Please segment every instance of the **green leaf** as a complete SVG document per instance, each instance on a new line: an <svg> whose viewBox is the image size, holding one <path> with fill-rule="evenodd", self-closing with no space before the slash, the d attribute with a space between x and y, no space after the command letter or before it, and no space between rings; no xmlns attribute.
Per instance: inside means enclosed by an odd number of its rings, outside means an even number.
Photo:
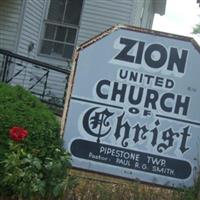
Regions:
<svg viewBox="0 0 200 200"><path fill-rule="evenodd" d="M60 125L54 114L42 103L34 96L19 86L15 86L15 87L0 83L0 164L0 196L3 195L9 196L14 198L19 195L24 199L30 199L34 197L48 199L47 197L56 197L61 195L65 184L65 187L68 187L68 182L65 182L68 176L68 171L66 168L70 167L70 155L66 153L62 145L63 141L60 137ZM9 129L15 126L22 127L28 131L28 136L23 140L19 142L13 141L9 138Z"/></svg>

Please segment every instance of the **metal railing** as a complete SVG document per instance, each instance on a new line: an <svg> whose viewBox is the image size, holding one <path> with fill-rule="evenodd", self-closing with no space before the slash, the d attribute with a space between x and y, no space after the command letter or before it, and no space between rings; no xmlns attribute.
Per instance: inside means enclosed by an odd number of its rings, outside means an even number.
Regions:
<svg viewBox="0 0 200 200"><path fill-rule="evenodd" d="M19 55L6 50L0 49L0 80L3 82L8 83L12 85L19 85L30 91L30 92L38 97L43 101L49 104L51 104L59 107L63 107L65 95L66 88L70 73L70 71L65 69L59 68L55 66L45 63L39 61L34 59Z"/></svg>

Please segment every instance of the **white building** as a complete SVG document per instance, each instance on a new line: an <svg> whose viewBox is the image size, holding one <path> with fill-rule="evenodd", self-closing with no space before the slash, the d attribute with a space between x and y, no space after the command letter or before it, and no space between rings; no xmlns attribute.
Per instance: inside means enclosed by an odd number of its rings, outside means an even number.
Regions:
<svg viewBox="0 0 200 200"><path fill-rule="evenodd" d="M70 68L69 62L75 47L112 26L118 24L126 24L146 28L151 28L153 22L154 14L158 13L162 15L165 14L166 0L2 0L0 3L0 49L5 49L21 55L51 64L57 68L61 68L65 69ZM53 74L54 79L48 83L53 84L60 81L60 85L65 85L66 80L62 80L61 76ZM57 91L62 88L58 83ZM32 70L29 74L35 74L34 70Z"/></svg>

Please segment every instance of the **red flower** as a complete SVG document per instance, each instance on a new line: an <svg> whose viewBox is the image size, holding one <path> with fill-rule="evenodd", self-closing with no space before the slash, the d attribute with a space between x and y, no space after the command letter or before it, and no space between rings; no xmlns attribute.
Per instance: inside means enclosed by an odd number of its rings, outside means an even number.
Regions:
<svg viewBox="0 0 200 200"><path fill-rule="evenodd" d="M28 136L28 131L20 127L12 127L9 131L9 135L12 140L16 141L20 141Z"/></svg>

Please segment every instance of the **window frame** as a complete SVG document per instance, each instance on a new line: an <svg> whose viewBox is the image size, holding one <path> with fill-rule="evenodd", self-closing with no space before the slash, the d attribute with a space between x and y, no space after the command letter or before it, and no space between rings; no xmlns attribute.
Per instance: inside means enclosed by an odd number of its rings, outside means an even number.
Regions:
<svg viewBox="0 0 200 200"><path fill-rule="evenodd" d="M84 3L85 0L82 0L82 7L80 13L79 23L76 25L64 22L65 13L67 8L67 4L68 0L66 0L65 5L64 11L63 13L62 22L55 21L51 20L48 19L48 17L51 1L48 1L45 11L44 20L43 19L42 30L40 36L38 52L38 56L45 57L51 59L59 60L62 61L69 62L72 60L73 54L76 48L80 26L81 19ZM60 41L51 39L45 38L46 26L49 25L54 25L57 27L55 28L61 27L75 29L76 31L75 36L74 43L72 43L65 41ZM43 41L47 41L52 42L55 44L59 44L75 46L73 48L72 58L61 57L60 55L60 57L47 54L41 52ZM55 39L55 35L54 34L54 39Z"/></svg>

